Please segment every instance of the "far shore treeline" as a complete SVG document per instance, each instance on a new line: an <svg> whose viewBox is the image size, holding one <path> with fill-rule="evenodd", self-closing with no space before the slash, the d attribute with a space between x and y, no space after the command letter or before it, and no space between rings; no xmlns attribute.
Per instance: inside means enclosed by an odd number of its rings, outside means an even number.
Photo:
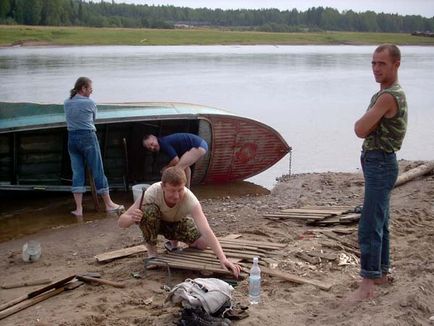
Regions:
<svg viewBox="0 0 434 326"><path fill-rule="evenodd" d="M360 12L355 12L351 10L341 12L333 8L315 7L302 12L295 9L282 11L277 9L249 9L227 10L202 8L198 9L170 6L158 6L129 4L100 1L96 2L76 0L0 0L0 24L8 25L71 26L138 28L157 28L162 29L200 27L215 27L233 30L241 30L268 32L309 32L332 31L365 32L404 33L434 31L434 17L428 18L417 15L405 15L378 13L372 11Z"/></svg>

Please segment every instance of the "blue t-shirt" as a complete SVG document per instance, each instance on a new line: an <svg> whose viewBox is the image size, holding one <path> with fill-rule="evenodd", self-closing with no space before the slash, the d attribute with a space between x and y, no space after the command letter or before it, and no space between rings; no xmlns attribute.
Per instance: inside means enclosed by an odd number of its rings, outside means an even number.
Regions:
<svg viewBox="0 0 434 326"><path fill-rule="evenodd" d="M91 130L96 131L95 124L97 109L95 102L91 99L77 94L72 99L68 99L64 101L64 108L66 119L67 127L68 131L81 130Z"/></svg>
<svg viewBox="0 0 434 326"><path fill-rule="evenodd" d="M171 160L177 156L180 158L183 154L193 148L198 148L204 140L200 137L196 135L188 133L177 133L159 138L158 139L160 147L160 150L162 150L168 155L170 160Z"/></svg>

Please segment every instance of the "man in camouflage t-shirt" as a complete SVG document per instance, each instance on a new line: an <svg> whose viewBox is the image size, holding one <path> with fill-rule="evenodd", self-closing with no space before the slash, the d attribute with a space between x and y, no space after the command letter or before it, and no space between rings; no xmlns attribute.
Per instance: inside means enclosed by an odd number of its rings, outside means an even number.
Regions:
<svg viewBox="0 0 434 326"><path fill-rule="evenodd" d="M363 208L359 226L359 242L361 254L361 269L360 273L362 280L358 289L347 299L354 302L373 298L375 285L379 285L389 282L388 274L390 265L389 256L389 207L390 195L398 175L398 166L395 153L400 149L407 129L407 104L405 94L398 82L398 69L400 65L401 55L398 47L390 44L383 44L376 48L373 55L372 68L375 79L380 85L380 91L373 96L367 111L355 124L355 132L357 136L364 139L362 148L361 161L365 182L365 190Z"/></svg>
<svg viewBox="0 0 434 326"><path fill-rule="evenodd" d="M157 237L159 234L163 235L168 239L172 249L177 245L178 241L185 242L191 247L203 250L209 246L219 260L222 267L232 272L238 278L240 271L240 266L228 260L217 238L209 225L200 203L194 194L186 187L186 176L184 170L179 167L174 166L166 169L163 173L161 182L155 183L148 188L142 198L139 197L129 209L119 217L118 222L119 227L123 228L127 228L135 224L139 226L143 234L149 258L157 256Z"/></svg>

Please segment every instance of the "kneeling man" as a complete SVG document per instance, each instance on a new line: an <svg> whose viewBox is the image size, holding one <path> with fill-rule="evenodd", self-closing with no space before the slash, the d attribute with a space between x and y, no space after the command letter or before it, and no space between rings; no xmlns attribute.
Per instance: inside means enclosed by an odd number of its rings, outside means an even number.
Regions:
<svg viewBox="0 0 434 326"><path fill-rule="evenodd" d="M193 193L186 187L186 176L182 168L176 167L169 167L163 172L162 181L151 185L146 191L143 200L142 207L139 207L141 198L138 198L132 206L124 213L119 217L118 224L120 228L127 228L134 224L138 224L143 234L148 253L148 257L153 257L157 255L156 247L158 234L161 234L170 240L172 247L176 247L178 241L186 242L191 247L197 248L202 250L209 246L217 256L223 268L231 270L235 277L238 277L240 272L240 266L232 263L227 259L219 242L209 225L207 220L204 214L200 203Z"/></svg>

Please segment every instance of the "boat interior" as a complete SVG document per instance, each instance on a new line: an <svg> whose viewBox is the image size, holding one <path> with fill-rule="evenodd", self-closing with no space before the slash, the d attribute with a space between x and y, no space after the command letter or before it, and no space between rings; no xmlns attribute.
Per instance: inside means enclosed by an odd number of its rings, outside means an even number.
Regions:
<svg viewBox="0 0 434 326"><path fill-rule="evenodd" d="M72 174L67 145L68 137L66 127L37 130L19 131L0 134L0 189L9 190L33 190L70 191ZM157 136L163 136L178 132L187 132L196 134L208 124L206 120L196 119L176 119L110 123L97 125L97 132L104 164L105 173L107 177L111 188L129 190L132 185L140 183L151 183L160 180L162 167L168 163L168 157L163 153L151 153L142 146L142 139L145 134L153 134ZM210 141L210 126L206 127L208 137L207 141Z"/></svg>

